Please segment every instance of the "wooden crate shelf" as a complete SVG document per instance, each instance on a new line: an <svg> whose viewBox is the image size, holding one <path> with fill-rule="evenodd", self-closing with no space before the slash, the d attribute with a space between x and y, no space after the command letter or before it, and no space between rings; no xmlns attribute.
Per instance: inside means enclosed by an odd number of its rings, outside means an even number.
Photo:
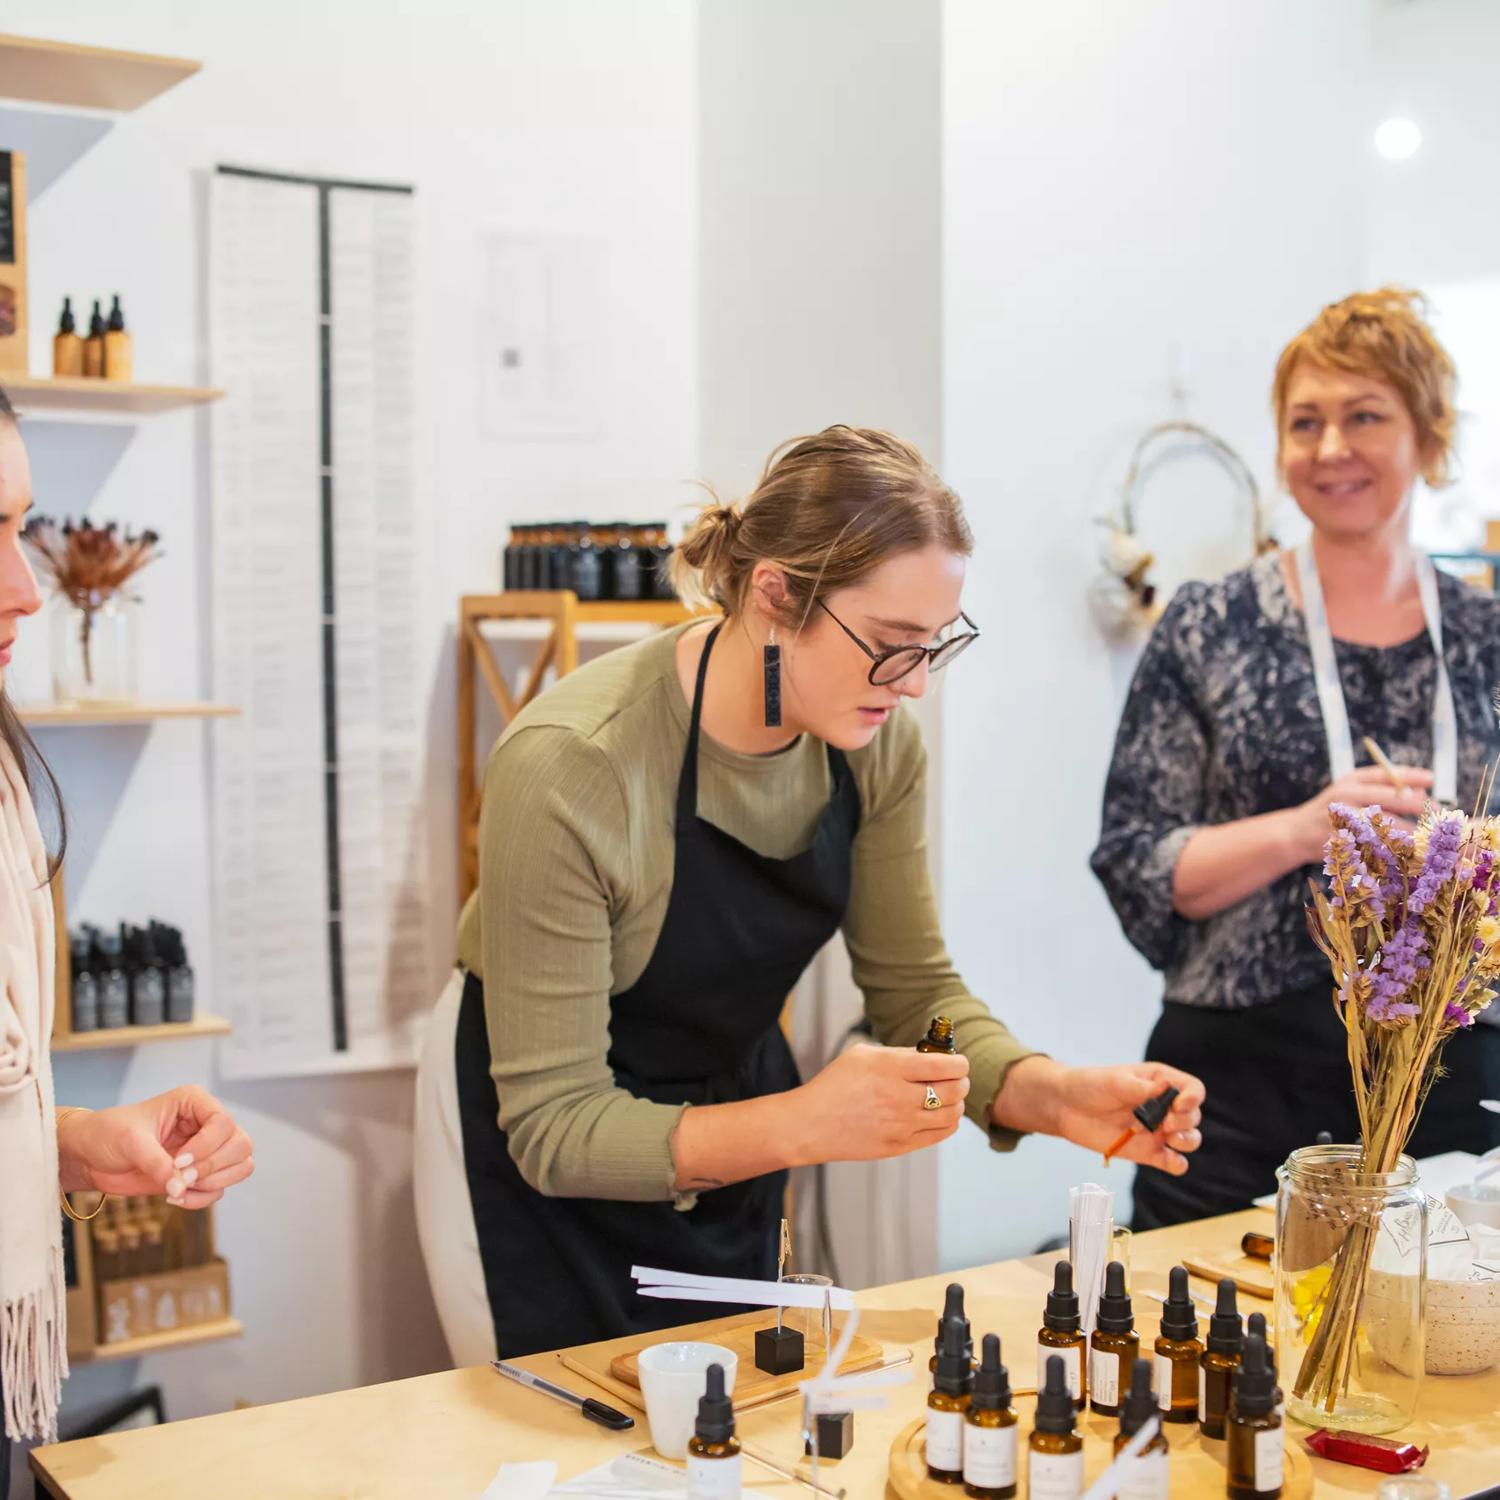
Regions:
<svg viewBox="0 0 1500 1500"><path fill-rule="evenodd" d="M74 1363L100 1363L137 1358L177 1348L238 1337L244 1333L244 1324L232 1317L216 1321L96 1346L91 1354L73 1357Z"/></svg>
<svg viewBox="0 0 1500 1500"><path fill-rule="evenodd" d="M232 1025L227 1019L211 1014L196 1014L191 1022L103 1029L54 1035L51 1045L52 1053L110 1050L135 1047L154 1043L222 1036L232 1032Z"/></svg>
<svg viewBox="0 0 1500 1500"><path fill-rule="evenodd" d="M23 723L31 727L90 727L144 724L162 720L236 717L241 711L233 705L208 702L132 702L126 703L17 705L17 713Z"/></svg>
<svg viewBox="0 0 1500 1500"><path fill-rule="evenodd" d="M200 70L202 64L186 59L0 33L0 97L27 102L124 112L136 109Z"/></svg>

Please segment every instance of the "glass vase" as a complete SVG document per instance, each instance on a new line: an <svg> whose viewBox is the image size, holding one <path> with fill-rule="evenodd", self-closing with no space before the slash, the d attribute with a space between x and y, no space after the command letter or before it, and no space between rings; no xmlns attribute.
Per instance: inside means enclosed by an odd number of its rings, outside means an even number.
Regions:
<svg viewBox="0 0 1500 1500"><path fill-rule="evenodd" d="M1413 1416L1424 1370L1424 1311L1426 1280L1427 1200L1417 1185L1415 1163L1402 1155L1394 1172L1362 1172L1358 1145L1328 1145L1297 1150L1278 1171L1276 1291L1277 1364L1288 1415L1311 1426L1383 1433L1403 1428Z"/></svg>
<svg viewBox="0 0 1500 1500"><path fill-rule="evenodd" d="M83 602L58 594L52 604L51 641L54 698L60 703L97 703L131 701L137 694L137 653L135 601L116 594Z"/></svg>

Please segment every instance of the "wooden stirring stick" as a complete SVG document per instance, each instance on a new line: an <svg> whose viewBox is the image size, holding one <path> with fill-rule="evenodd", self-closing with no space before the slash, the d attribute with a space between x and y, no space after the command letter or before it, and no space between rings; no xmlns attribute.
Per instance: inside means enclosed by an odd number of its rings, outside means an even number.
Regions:
<svg viewBox="0 0 1500 1500"><path fill-rule="evenodd" d="M1375 740L1369 736L1363 736L1362 744L1377 766L1388 776L1397 792L1404 792L1410 789L1397 768L1389 759Z"/></svg>

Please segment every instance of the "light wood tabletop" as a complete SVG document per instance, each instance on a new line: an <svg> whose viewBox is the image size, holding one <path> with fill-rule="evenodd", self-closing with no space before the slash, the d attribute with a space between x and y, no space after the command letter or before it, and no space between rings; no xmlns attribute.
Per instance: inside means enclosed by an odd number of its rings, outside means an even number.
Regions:
<svg viewBox="0 0 1500 1500"><path fill-rule="evenodd" d="M66 1500L246 1500L357 1497L361 1500L478 1500L503 1461L553 1459L563 1480L626 1452L652 1453L644 1416L630 1432L611 1434L565 1406L477 1367L37 1449L31 1461L45 1493ZM914 1381L894 1391L888 1410L856 1414L853 1452L822 1473L853 1500L889 1496L886 1480L890 1443L923 1410L935 1321L948 1280L962 1281L974 1335L997 1332L1014 1380L1028 1382L1034 1369L1034 1344L1053 1257L1034 1257L860 1292L861 1331L883 1342L889 1354L912 1349ZM1416 1423L1402 1436L1432 1447L1424 1475L1447 1483L1456 1500L1500 1487L1500 1370L1478 1376L1425 1379ZM1131 1252L1138 1328L1154 1337L1158 1313L1143 1291L1165 1291L1169 1266L1185 1257L1219 1263L1236 1258L1246 1228L1268 1229L1269 1214L1254 1210L1134 1237ZM741 1414L740 1435L748 1443L788 1461L800 1453L798 1400L792 1398ZM1316 1500L1374 1496L1380 1475L1314 1458ZM619 1404L615 1394L595 1390L551 1352L518 1361L568 1387ZM746 1464L746 1492L778 1499L811 1493ZM1224 1488L1173 1489L1174 1500L1219 1499ZM1299 1444L1306 1429L1291 1424L1289 1441ZM1193 1283L1200 1297L1212 1294L1208 1283ZM1242 1298L1245 1310L1271 1306Z"/></svg>

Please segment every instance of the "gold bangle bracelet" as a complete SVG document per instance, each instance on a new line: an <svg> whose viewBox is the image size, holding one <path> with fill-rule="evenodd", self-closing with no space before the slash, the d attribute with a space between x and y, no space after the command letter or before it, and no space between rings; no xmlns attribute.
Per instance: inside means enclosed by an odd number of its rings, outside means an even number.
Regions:
<svg viewBox="0 0 1500 1500"><path fill-rule="evenodd" d="M101 1193L99 1202L91 1213L82 1215L74 1210L69 1200L67 1192L60 1190L59 1195L62 1208L67 1217L76 1223L87 1223L98 1217L110 1195L106 1193Z"/></svg>

